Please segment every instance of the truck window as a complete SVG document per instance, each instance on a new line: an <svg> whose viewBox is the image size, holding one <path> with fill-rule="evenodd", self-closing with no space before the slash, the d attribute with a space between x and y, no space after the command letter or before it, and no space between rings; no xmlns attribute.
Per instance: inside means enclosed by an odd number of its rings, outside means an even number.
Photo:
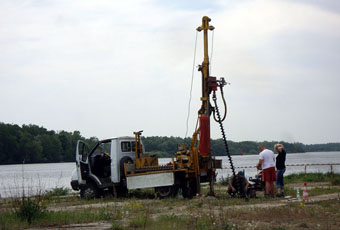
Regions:
<svg viewBox="0 0 340 230"><path fill-rule="evenodd" d="M132 151L135 152L135 142L133 141L132 143L131 141Z"/></svg>
<svg viewBox="0 0 340 230"><path fill-rule="evenodd" d="M99 145L97 147L94 151L93 156L99 155L103 153L105 154L109 154L110 156L111 152L111 142L107 142L109 143L102 143Z"/></svg>
<svg viewBox="0 0 340 230"><path fill-rule="evenodd" d="M81 161L82 160L84 162L86 162L87 157L88 153L88 150L86 144L82 142L79 143L80 153L79 153L82 157Z"/></svg>
<svg viewBox="0 0 340 230"><path fill-rule="evenodd" d="M121 148L122 152L131 152L131 142L126 141L122 141L124 142L121 142Z"/></svg>

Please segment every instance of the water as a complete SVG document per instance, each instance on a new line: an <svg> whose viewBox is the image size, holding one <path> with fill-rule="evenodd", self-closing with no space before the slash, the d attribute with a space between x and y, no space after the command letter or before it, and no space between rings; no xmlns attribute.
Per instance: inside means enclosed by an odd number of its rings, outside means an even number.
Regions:
<svg viewBox="0 0 340 230"><path fill-rule="evenodd" d="M310 152L306 153L287 154L286 159L286 165L301 164L319 164L340 163L340 152ZM258 155L247 155L239 156L232 156L233 162L235 167L254 166L258 163ZM313 166L315 165L306 167L307 173L312 172L319 172L323 173L330 172L330 166ZM296 173L304 172L305 168L304 166L287 166L286 169L285 175ZM245 170L245 175L248 177L253 177L257 172L257 168L236 168L236 171ZM226 177L232 173L230 169L224 169L222 170L217 170L218 175L217 178ZM222 159L223 164L222 167L225 168L230 168L229 163L226 157L217 157L218 159ZM340 165L333 165L333 172L340 173Z"/></svg>
<svg viewBox="0 0 340 230"><path fill-rule="evenodd" d="M0 165L0 194L2 197L15 196L21 196L23 189L26 195L37 194L56 187L65 187L71 189L70 182L72 172L75 167L75 163L50 163L46 164L35 164L13 165ZM301 164L340 163L340 152L315 152L311 153L287 154L286 164ZM235 167L254 166L258 163L258 155L246 155L244 156L233 156L233 160ZM330 166L307 166L307 172L321 172L325 173L330 171ZM232 174L230 169L219 169L217 172L217 180L219 180L223 177L227 177ZM304 172L304 167L300 166L298 167L287 167L286 175L294 173ZM254 168L248 168L244 171L247 177L255 175L257 170ZM223 160L223 168L230 167L226 157L216 157ZM171 161L169 157L159 159L160 164L165 164ZM333 172L340 173L340 165L333 166ZM242 169L235 169L238 170L244 170Z"/></svg>

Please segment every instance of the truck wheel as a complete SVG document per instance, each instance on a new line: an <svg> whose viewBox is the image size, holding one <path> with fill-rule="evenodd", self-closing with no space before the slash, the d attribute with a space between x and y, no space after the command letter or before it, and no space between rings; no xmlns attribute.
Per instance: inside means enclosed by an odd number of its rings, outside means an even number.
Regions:
<svg viewBox="0 0 340 230"><path fill-rule="evenodd" d="M117 197L127 197L128 193L128 190L126 186L122 185L119 185L115 187L117 195Z"/></svg>
<svg viewBox="0 0 340 230"><path fill-rule="evenodd" d="M186 198L190 199L194 197L194 195L195 197L197 192L195 180L190 180L189 183L183 186L182 187L182 194L184 198Z"/></svg>
<svg viewBox="0 0 340 230"><path fill-rule="evenodd" d="M95 185L94 186L91 182L90 184L87 184L83 186L82 187L80 190L80 194L81 198L86 199L90 199L99 198L100 196L100 194L98 190Z"/></svg>
<svg viewBox="0 0 340 230"><path fill-rule="evenodd" d="M174 198L178 195L179 189L179 187L177 186L172 186L172 195L170 195Z"/></svg>
<svg viewBox="0 0 340 230"><path fill-rule="evenodd" d="M159 187L155 188L156 193L159 198L161 199L170 197L174 197L176 196L178 192L178 188L175 186L162 186L164 187Z"/></svg>

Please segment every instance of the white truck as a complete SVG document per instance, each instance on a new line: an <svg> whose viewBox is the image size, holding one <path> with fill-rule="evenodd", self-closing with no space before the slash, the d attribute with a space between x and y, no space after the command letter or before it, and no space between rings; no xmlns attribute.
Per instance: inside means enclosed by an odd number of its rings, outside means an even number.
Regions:
<svg viewBox="0 0 340 230"><path fill-rule="evenodd" d="M80 190L80 196L83 198L97 198L103 195L106 190L117 196L125 196L129 189L150 188L156 188L156 191L162 193L162 187L166 188L174 186L174 172L165 171L161 173L149 175L141 175L126 177L124 171L124 164L134 165L136 160L135 150L136 151L135 137L119 137L100 141L90 150L85 142L81 141L78 141L76 151L76 168L73 172L71 184L73 190ZM158 162L157 156L149 156L154 158ZM172 188L172 191L171 195L175 195ZM165 196L170 195L166 192Z"/></svg>

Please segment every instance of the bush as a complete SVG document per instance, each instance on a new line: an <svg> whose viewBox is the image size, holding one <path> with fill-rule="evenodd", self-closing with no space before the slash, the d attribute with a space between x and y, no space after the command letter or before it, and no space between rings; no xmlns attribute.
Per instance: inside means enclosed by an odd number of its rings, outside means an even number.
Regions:
<svg viewBox="0 0 340 230"><path fill-rule="evenodd" d="M231 178L228 177L224 178L223 176L221 180L220 179L218 183L219 183L224 186L228 186L229 184L229 179Z"/></svg>
<svg viewBox="0 0 340 230"><path fill-rule="evenodd" d="M138 215L134 218L130 220L129 226L133 228L140 228L144 227L144 230L146 225L147 219L147 215L145 214L141 214L139 215Z"/></svg>
<svg viewBox="0 0 340 230"><path fill-rule="evenodd" d="M62 187L56 187L52 189L45 192L44 195L45 197L49 198L55 196L63 196L68 194L70 190L68 188Z"/></svg>
<svg viewBox="0 0 340 230"><path fill-rule="evenodd" d="M333 177L331 180L331 184L334 185L340 185L340 176L336 177Z"/></svg>
<svg viewBox="0 0 340 230"><path fill-rule="evenodd" d="M31 224L33 220L40 218L44 213L45 212L45 208L41 206L41 204L39 200L28 198L26 198L22 200L22 201L19 205L18 209L16 210L16 214L19 218L23 220L27 220L28 223Z"/></svg>

